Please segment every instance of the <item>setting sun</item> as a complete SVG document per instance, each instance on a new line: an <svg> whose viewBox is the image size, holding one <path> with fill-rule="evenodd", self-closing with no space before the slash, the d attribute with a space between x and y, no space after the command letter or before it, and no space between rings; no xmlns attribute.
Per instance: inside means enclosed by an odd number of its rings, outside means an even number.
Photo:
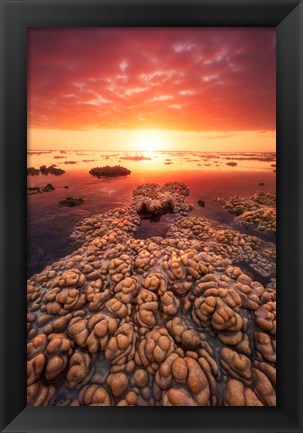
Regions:
<svg viewBox="0 0 303 433"><path fill-rule="evenodd" d="M152 152L164 150L168 147L168 137L165 137L165 132L161 131L151 130L144 130L138 131L136 133L134 146L137 150L147 152Z"/></svg>

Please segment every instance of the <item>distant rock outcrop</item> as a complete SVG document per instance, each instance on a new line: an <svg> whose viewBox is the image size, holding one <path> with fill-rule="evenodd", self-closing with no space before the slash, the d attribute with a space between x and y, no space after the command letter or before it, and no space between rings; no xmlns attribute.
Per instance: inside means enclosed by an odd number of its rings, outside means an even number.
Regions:
<svg viewBox="0 0 303 433"><path fill-rule="evenodd" d="M111 177L126 176L132 173L131 172L131 171L126 168L119 165L115 165L117 166L111 166L97 167L93 168L88 172L92 175L100 178L101 177Z"/></svg>

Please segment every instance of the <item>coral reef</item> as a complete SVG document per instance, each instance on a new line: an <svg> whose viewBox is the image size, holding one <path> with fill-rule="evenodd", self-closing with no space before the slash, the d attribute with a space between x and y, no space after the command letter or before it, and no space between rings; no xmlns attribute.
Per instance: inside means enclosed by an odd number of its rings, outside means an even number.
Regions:
<svg viewBox="0 0 303 433"><path fill-rule="evenodd" d="M111 166L98 167L92 168L89 172L90 174L99 178L102 177L109 177L126 176L132 173L131 172L131 171L126 168L119 165L111 167Z"/></svg>
<svg viewBox="0 0 303 433"><path fill-rule="evenodd" d="M27 187L27 194L30 195L36 194L44 192L50 192L55 190L55 187L51 184L47 184L43 187Z"/></svg>
<svg viewBox="0 0 303 433"><path fill-rule="evenodd" d="M64 174L65 172L64 170L56 167L54 164L47 167L44 165L40 166L40 168L38 169L31 167L27 168L27 175L37 175L41 174L46 175L50 174L58 176Z"/></svg>
<svg viewBox="0 0 303 433"><path fill-rule="evenodd" d="M271 406L275 406L276 350L276 283L274 277L266 284L256 281L243 270L242 262L252 263L260 274L274 276L274 245L265 243L255 236L245 235L200 217L181 217L172 224L165 238L134 239L133 235L141 219L134 206L122 208L85 219L77 225L72 237L79 245L73 253L50 265L28 280L27 296L28 308L27 321L28 343L27 348L28 406ZM165 193L176 194L176 205L182 206L187 189L182 185L166 184L164 192L153 186L140 189L134 195L134 204L143 199L143 192L149 190L153 200Z"/></svg>
<svg viewBox="0 0 303 433"><path fill-rule="evenodd" d="M276 273L276 248L274 244L266 242L255 236L244 234L220 224L202 217L192 216L177 219L170 227L166 235L166 239L162 240L163 245L179 246L177 248L193 248L197 251L202 251L210 254L214 253L224 258L230 259L234 264L245 265L253 271L263 277L275 277Z"/></svg>
<svg viewBox="0 0 303 433"><path fill-rule="evenodd" d="M178 182L170 182L163 185L162 186L154 183L144 184L132 192L133 199L132 206L138 214L144 218L148 218L168 213L179 213L182 215L187 215L192 209L192 205L184 203L185 198L190 193L187 187L184 183Z"/></svg>
<svg viewBox="0 0 303 433"><path fill-rule="evenodd" d="M276 233L276 194L260 192L248 198L241 198L237 196L233 196L227 199L221 198L216 198L215 200L231 213L237 215L240 223L247 228L270 233Z"/></svg>
<svg viewBox="0 0 303 433"><path fill-rule="evenodd" d="M33 175L31 176L38 175L40 174L40 170L33 167L29 167L28 169L27 167L27 175Z"/></svg>
<svg viewBox="0 0 303 433"><path fill-rule="evenodd" d="M42 192L50 192L55 190L55 187L51 184L47 184L46 186L42 188Z"/></svg>

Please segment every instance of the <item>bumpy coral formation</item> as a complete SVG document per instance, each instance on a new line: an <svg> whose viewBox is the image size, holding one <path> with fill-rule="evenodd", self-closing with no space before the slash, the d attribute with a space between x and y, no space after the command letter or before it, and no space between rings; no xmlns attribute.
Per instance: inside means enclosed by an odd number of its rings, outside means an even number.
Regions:
<svg viewBox="0 0 303 433"><path fill-rule="evenodd" d="M218 198L214 199L217 201L226 209L231 213L237 215L240 223L245 227L254 229L259 231L276 233L276 194L272 193L265 193L261 192L253 195L249 198L241 198L237 196L233 196L228 199Z"/></svg>
<svg viewBox="0 0 303 433"><path fill-rule="evenodd" d="M81 243L90 239L101 237L111 231L115 231L115 234L122 240L125 234L125 233L133 235L140 223L140 218L136 211L125 208L120 208L84 219L77 224L70 238ZM124 248L121 244L122 250Z"/></svg>
<svg viewBox="0 0 303 433"><path fill-rule="evenodd" d="M182 248L192 248L198 251L209 252L211 256L214 253L224 258L231 259L234 264L245 265L258 274L264 277L275 277L276 271L276 247L271 243L266 242L255 236L244 234L204 218L195 216L191 216L178 219L171 225L165 239L161 243Z"/></svg>
<svg viewBox="0 0 303 433"><path fill-rule="evenodd" d="M133 203L132 205L136 212L143 217L148 217L160 215L167 213L179 213L182 215L187 215L192 209L191 205L184 203L184 198L189 195L189 190L185 184L178 182L170 182L161 186L153 183L140 186L133 192Z"/></svg>
<svg viewBox="0 0 303 433"><path fill-rule="evenodd" d="M139 214L133 207L118 209L86 219L76 226L73 236L79 247L71 254L47 267L41 272L28 280L27 298L28 302L27 330L28 334L28 405L83 406L275 406L276 350L276 285L274 277L266 285L254 280L242 270L243 261L251 262L261 275L274 276L274 247L253 236L244 235L199 217L181 217L171 226L166 238L135 239L133 235L140 222Z"/></svg>

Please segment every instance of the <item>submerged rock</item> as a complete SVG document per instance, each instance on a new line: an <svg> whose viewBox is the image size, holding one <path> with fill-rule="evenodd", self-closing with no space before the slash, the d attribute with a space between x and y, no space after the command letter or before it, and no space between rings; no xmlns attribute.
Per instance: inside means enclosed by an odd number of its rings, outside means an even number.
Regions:
<svg viewBox="0 0 303 433"><path fill-rule="evenodd" d="M48 184L43 188L42 189L43 192L47 192L54 191L55 189L55 188L52 184Z"/></svg>
<svg viewBox="0 0 303 433"><path fill-rule="evenodd" d="M27 194L30 195L31 195L44 192L50 192L55 190L55 187L51 184L47 184L46 186L42 187L27 187Z"/></svg>
<svg viewBox="0 0 303 433"><path fill-rule="evenodd" d="M65 199L59 201L60 204L70 207L72 207L80 205L84 203L84 199L80 197L69 197Z"/></svg>
<svg viewBox="0 0 303 433"><path fill-rule="evenodd" d="M33 195L39 193L41 193L40 187L27 187L27 194L29 195Z"/></svg>

